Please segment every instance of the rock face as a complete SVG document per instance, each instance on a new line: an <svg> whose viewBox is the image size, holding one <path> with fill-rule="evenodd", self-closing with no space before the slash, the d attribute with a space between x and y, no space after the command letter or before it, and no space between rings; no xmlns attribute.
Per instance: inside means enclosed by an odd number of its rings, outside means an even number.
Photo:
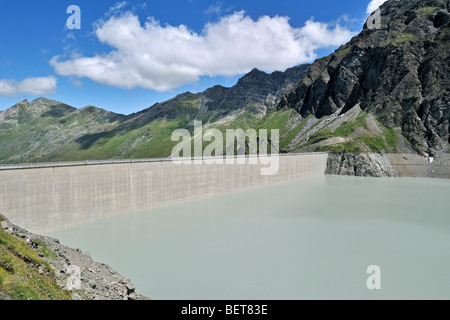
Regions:
<svg viewBox="0 0 450 320"><path fill-rule="evenodd" d="M450 141L449 121L450 115L450 0L388 0L381 8L381 29L370 28L366 25L361 33L331 55L318 60L310 68L306 76L294 90L284 96L278 108L288 107L297 110L303 118L312 115L318 118L332 114L339 110L343 114L359 104L363 111L373 113L387 128L400 127L403 135L418 153L434 156L447 147Z"/></svg>
<svg viewBox="0 0 450 320"><path fill-rule="evenodd" d="M268 111L275 109L280 102L283 94L294 87L305 75L310 65L306 64L290 68L283 72L276 71L270 74L264 72L257 69L253 70L239 79L237 84L229 88L218 85L208 89L203 92L195 94L187 92L165 102L157 104L136 114L137 119L154 119L158 118L171 119L179 118L181 116L190 114L190 119L200 120L204 123L212 123L228 117L246 115L250 117L262 118Z"/></svg>
<svg viewBox="0 0 450 320"><path fill-rule="evenodd" d="M435 158L425 158L417 154L375 154L371 153L363 154L335 153L331 153L328 158L327 165L326 174L372 177L414 177L431 178L450 179L450 154L446 153L442 153Z"/></svg>
<svg viewBox="0 0 450 320"><path fill-rule="evenodd" d="M327 165L326 174L330 174L354 176L375 177L394 177L399 175L397 173L391 165L388 159L384 155L378 154L330 154L328 160Z"/></svg>

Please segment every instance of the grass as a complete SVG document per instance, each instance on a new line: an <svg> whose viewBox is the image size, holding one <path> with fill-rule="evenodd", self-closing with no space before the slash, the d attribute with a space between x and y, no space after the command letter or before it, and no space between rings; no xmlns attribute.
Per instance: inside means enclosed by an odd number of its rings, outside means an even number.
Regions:
<svg viewBox="0 0 450 320"><path fill-rule="evenodd" d="M349 46L346 47L338 50L333 54L340 60L341 60L349 54L353 47L349 45Z"/></svg>
<svg viewBox="0 0 450 320"><path fill-rule="evenodd" d="M333 134L329 128L325 128L311 135L308 141L307 145L310 145L327 139L333 137Z"/></svg>
<svg viewBox="0 0 450 320"><path fill-rule="evenodd" d="M290 143L301 131L305 126L309 119L310 119L314 116L312 115L309 116L301 121L296 127L292 129L281 139L280 144L280 148L283 149L287 147Z"/></svg>
<svg viewBox="0 0 450 320"><path fill-rule="evenodd" d="M8 295L15 300L72 300L71 293L63 289L57 284L50 266L39 257L37 253L29 247L22 241L0 229L0 291ZM44 247L41 252L48 253L49 250ZM38 272L38 268L44 269L43 273Z"/></svg>
<svg viewBox="0 0 450 320"><path fill-rule="evenodd" d="M398 133L396 129L392 129L385 127L382 123L378 121L378 125L382 130L383 134L371 134L369 133L361 135L353 140L342 143L326 146L316 148L315 151L341 152L350 153L373 152L377 153L384 152L397 152L398 142ZM309 146L324 140L334 137L340 137L347 138L360 127L368 130L366 119L368 114L362 111L355 120L346 122L339 126L333 133L329 128L325 128L317 132L311 136L305 146Z"/></svg>
<svg viewBox="0 0 450 320"><path fill-rule="evenodd" d="M337 153L362 153L365 151L354 141L350 141L348 142L340 143L333 145L316 148L316 151L330 152Z"/></svg>
<svg viewBox="0 0 450 320"><path fill-rule="evenodd" d="M282 110L273 112L267 115L259 122L258 126L258 130L261 129L279 129L280 131L280 136L281 134L281 130L285 128L291 118L291 117L295 111L292 109L288 109L290 110Z"/></svg>
<svg viewBox="0 0 450 320"><path fill-rule="evenodd" d="M428 6L426 7L422 7L416 11L426 16L428 16L432 14L436 11L440 9L439 7Z"/></svg>
<svg viewBox="0 0 450 320"><path fill-rule="evenodd" d="M389 42L394 45L397 46L408 42L410 42L408 43L417 41L417 39L413 34L407 33L402 32L392 31L390 35L389 36Z"/></svg>
<svg viewBox="0 0 450 320"><path fill-rule="evenodd" d="M363 135L359 138L370 150L370 151L378 153L381 152L386 149L386 143L382 136Z"/></svg>
<svg viewBox="0 0 450 320"><path fill-rule="evenodd" d="M402 135L403 140L411 147L413 147L413 145L406 137Z"/></svg>
<svg viewBox="0 0 450 320"><path fill-rule="evenodd" d="M346 122L339 126L333 133L329 128L325 128L311 135L308 141L307 146L330 138L335 137L347 137L353 133L356 129L362 127L368 129L365 121L368 113L362 112L355 120Z"/></svg>
<svg viewBox="0 0 450 320"><path fill-rule="evenodd" d="M156 120L141 126L128 125L121 129L116 128L109 132L105 132L98 134L91 134L91 142L85 148L82 144L76 145L61 156L56 160L66 160L70 161L77 160L99 160L115 158L140 158L163 157L169 156L173 147L178 143L171 141L171 136L173 131L179 128L184 128L187 124L189 120L187 116L183 116L168 121L162 120Z"/></svg>
<svg viewBox="0 0 450 320"><path fill-rule="evenodd" d="M398 142L398 134L395 129L391 129L384 126L380 123L380 127L381 127L384 134L384 137L388 146L391 147L391 148L394 153L397 152Z"/></svg>
<svg viewBox="0 0 450 320"><path fill-rule="evenodd" d="M36 251L41 254L45 257L53 259L57 259L57 254L53 251L47 248L48 247L44 244L37 242L39 249Z"/></svg>
<svg viewBox="0 0 450 320"><path fill-rule="evenodd" d="M2 159L19 159L8 162L32 162L41 161L41 157L45 157L44 161L51 161L59 157L54 155L48 151L55 147L60 152L63 150L71 150L77 147L74 143L67 143L73 139L77 131L87 132L93 130L96 132L109 131L112 127L117 126L117 122L106 122L100 119L107 116L107 113L92 108L85 108L68 113L64 113L60 109L52 110L44 107L42 115L36 114L36 110L27 110L21 105L19 114L15 119L20 125L15 125L0 130L0 144L1 148L0 153ZM48 145L48 150L43 150L42 145Z"/></svg>
<svg viewBox="0 0 450 320"><path fill-rule="evenodd" d="M366 129L367 129L366 121L367 113L363 112L361 112L359 116L353 121L349 121L344 123L335 130L333 134L334 137L347 137L353 133L358 128L362 127Z"/></svg>

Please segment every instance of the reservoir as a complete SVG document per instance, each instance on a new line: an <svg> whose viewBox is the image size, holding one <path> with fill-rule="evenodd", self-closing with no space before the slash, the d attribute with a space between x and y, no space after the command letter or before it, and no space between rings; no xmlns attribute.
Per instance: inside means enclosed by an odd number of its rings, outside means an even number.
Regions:
<svg viewBox="0 0 450 320"><path fill-rule="evenodd" d="M154 299L379 299L450 299L450 180L411 178L370 178L335 176L318 176L284 184L267 187L104 219L49 233L47 235L60 239L61 243L90 253L95 260L106 263L133 282L138 292ZM371 274L367 273L368 266L379 266L380 289L368 290L367 281Z"/></svg>

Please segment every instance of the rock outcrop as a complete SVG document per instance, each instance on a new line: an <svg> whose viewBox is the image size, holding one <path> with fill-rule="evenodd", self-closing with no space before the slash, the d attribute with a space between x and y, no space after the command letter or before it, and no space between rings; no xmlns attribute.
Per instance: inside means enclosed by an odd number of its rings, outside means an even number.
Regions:
<svg viewBox="0 0 450 320"><path fill-rule="evenodd" d="M388 128L400 127L403 135L418 154L434 156L447 147L450 141L449 119L450 115L450 0L389 0L381 6L381 28L373 28L366 25L361 33L333 54L318 60L311 66L306 76L294 90L284 96L278 108L295 108L304 118L313 115L317 118L330 115L337 111L344 114L358 104L364 112L373 113Z"/></svg>
<svg viewBox="0 0 450 320"><path fill-rule="evenodd" d="M450 154L446 153L442 153L436 157L423 157L417 154L376 154L372 153L362 154L338 153L330 153L328 158L326 174L358 176L373 177L412 177L433 178L450 179Z"/></svg>
<svg viewBox="0 0 450 320"><path fill-rule="evenodd" d="M326 174L373 177L394 177L399 175L397 173L391 165L389 160L385 155L379 154L351 154L347 153L337 154L333 153L329 155L327 165Z"/></svg>
<svg viewBox="0 0 450 320"><path fill-rule="evenodd" d="M229 88L218 85L196 94L188 92L179 95L174 98L164 102L156 104L134 115L129 115L139 121L154 119L173 119L181 117L185 115L190 115L191 120L196 119L201 121L205 124L212 123L228 118L234 119L235 117L245 115L251 118L262 118L267 112L275 109L280 102L283 95L297 84L305 75L310 65L308 63L290 68L283 72L278 71L268 74L255 68L238 80L237 84Z"/></svg>

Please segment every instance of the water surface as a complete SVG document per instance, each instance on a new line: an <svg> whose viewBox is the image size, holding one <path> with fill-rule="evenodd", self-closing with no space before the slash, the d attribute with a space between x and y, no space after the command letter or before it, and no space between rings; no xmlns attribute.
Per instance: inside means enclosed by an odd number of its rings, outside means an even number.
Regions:
<svg viewBox="0 0 450 320"><path fill-rule="evenodd" d="M286 184L112 218L48 234L60 239L62 243L91 253L94 259L110 265L133 282L139 292L154 299L450 299L450 181L433 179L387 178L366 178L331 176L325 176ZM378 265L381 270L381 290L368 290L366 268L371 265Z"/></svg>

